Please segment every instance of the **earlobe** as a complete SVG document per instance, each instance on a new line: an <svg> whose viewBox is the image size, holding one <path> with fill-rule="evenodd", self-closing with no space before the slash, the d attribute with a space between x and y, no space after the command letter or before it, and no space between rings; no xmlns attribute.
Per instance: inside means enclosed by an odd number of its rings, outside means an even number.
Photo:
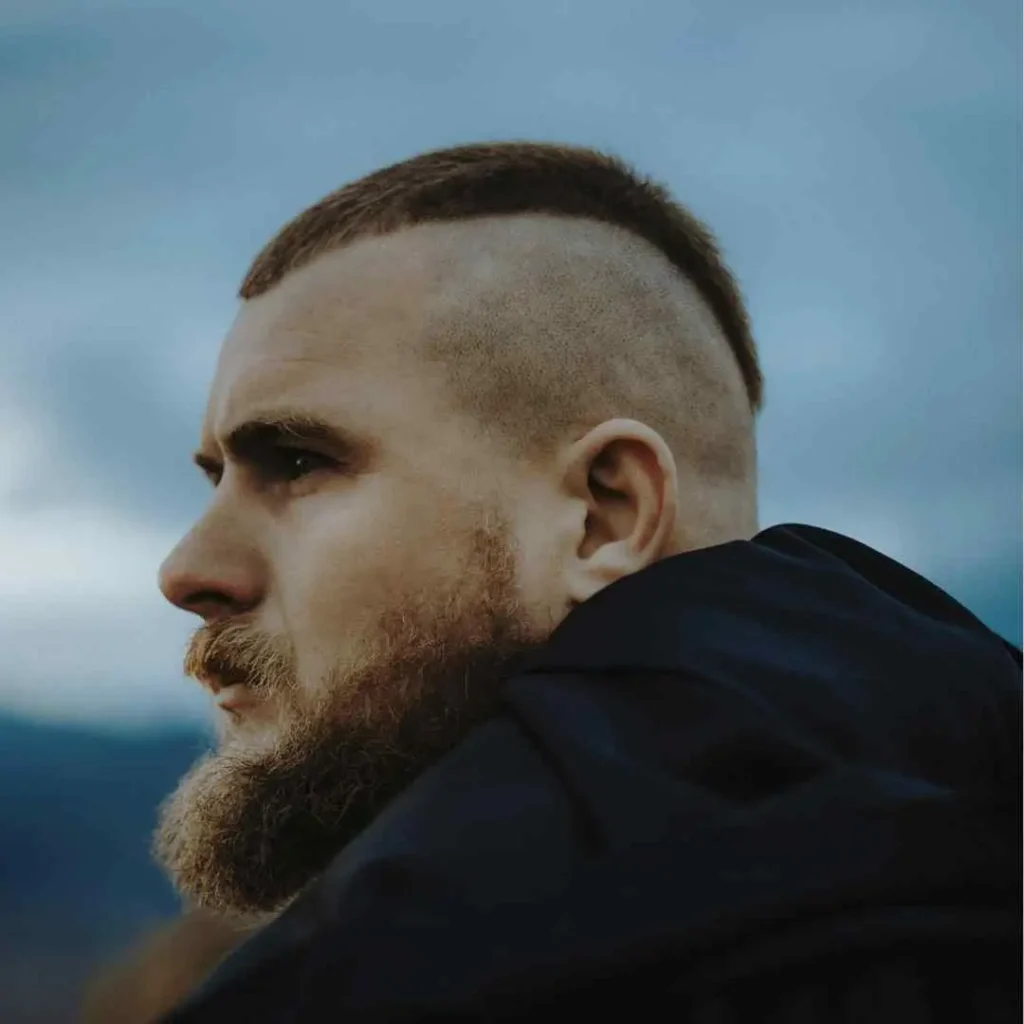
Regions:
<svg viewBox="0 0 1024 1024"><path fill-rule="evenodd" d="M602 544L589 554L581 554L577 561L570 588L571 599L573 603L583 603L611 584L624 577L632 574L650 563L642 559L637 559L627 543L616 541Z"/></svg>

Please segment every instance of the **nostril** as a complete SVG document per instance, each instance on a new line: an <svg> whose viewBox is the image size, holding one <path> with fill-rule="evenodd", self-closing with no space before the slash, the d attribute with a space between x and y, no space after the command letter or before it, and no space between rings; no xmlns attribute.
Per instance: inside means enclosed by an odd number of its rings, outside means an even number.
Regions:
<svg viewBox="0 0 1024 1024"><path fill-rule="evenodd" d="M231 616L237 615L245 609L243 605L227 593L207 589L193 592L181 603L181 607L200 616L209 623Z"/></svg>
<svg viewBox="0 0 1024 1024"><path fill-rule="evenodd" d="M199 607L212 605L231 604L231 599L222 593L211 590L201 590L187 596L183 603L194 609Z"/></svg>

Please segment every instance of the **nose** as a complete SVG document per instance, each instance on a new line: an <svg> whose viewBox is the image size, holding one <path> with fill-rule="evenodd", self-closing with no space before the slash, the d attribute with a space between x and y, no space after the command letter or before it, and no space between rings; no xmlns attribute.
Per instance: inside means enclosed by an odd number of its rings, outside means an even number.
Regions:
<svg viewBox="0 0 1024 1024"><path fill-rule="evenodd" d="M161 566L158 581L161 591L168 601L180 608L200 616L208 622L234 616L250 610L259 604L263 595L264 577L257 553L250 547L217 536L202 526L198 526L177 545Z"/></svg>

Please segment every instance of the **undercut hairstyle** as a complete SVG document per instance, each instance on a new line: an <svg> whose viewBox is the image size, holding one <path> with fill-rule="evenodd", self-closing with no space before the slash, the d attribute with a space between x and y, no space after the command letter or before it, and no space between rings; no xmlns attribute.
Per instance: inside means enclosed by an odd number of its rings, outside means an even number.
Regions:
<svg viewBox="0 0 1024 1024"><path fill-rule="evenodd" d="M423 352L446 376L457 408L502 441L516 458L550 456L571 429L592 426L615 415L640 419L661 433L681 465L681 485L701 485L700 511L707 543L736 531L756 529L756 449L753 424L765 401L763 376L743 297L710 229L659 184L639 174L619 158L584 147L523 142L466 145L425 153L376 171L333 192L286 224L255 258L240 288L241 299L253 299L320 255L363 239L434 223L469 221L495 217L572 220L588 239L546 264L527 247L505 288L485 288L440 330L428 330Z"/></svg>

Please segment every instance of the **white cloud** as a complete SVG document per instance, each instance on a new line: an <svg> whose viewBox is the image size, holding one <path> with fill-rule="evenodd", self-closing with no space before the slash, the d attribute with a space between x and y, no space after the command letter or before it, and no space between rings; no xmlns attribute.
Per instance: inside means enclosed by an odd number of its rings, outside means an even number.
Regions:
<svg viewBox="0 0 1024 1024"><path fill-rule="evenodd" d="M38 460L46 458L46 445L37 424L8 400L0 417L0 651L0 706L46 717L133 721L205 718L207 704L198 685L183 678L181 665L185 644L195 624L190 617L167 604L157 588L157 569L178 538L130 519L109 507L69 503L27 509L10 500Z"/></svg>
<svg viewBox="0 0 1024 1024"><path fill-rule="evenodd" d="M73 506L23 513L0 509L0 649L5 652L0 677L0 706L48 717L132 721L205 717L207 704L198 685L185 679L181 671L182 656L195 620L168 605L158 591L155 574L161 561L175 540L104 509Z"/></svg>
<svg viewBox="0 0 1024 1024"><path fill-rule="evenodd" d="M157 569L176 539L122 519L105 509L69 506L28 511L0 510L0 607L27 607L56 600L126 603L144 597L155 589Z"/></svg>
<svg viewBox="0 0 1024 1024"><path fill-rule="evenodd" d="M166 613L144 604L54 600L47 604L38 603L26 609L0 604L0 645L5 655L0 677L0 707L50 719L85 719L103 723L143 724L184 720L205 721L210 717L209 701L197 683L184 678L179 666L191 627L184 615L168 608Z"/></svg>

